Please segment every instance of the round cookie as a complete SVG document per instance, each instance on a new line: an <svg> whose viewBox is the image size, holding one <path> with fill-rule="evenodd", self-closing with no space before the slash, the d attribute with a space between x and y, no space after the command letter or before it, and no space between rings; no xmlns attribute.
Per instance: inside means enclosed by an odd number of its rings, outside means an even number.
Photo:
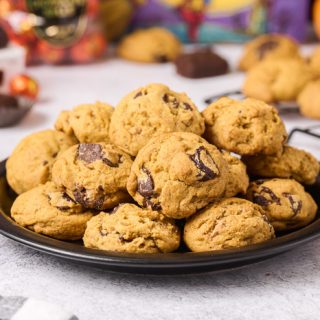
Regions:
<svg viewBox="0 0 320 320"><path fill-rule="evenodd" d="M142 147L154 136L164 133L179 131L192 132L201 135L204 131L204 120L194 104L186 94L173 92L167 86L160 84L151 84L136 90L124 97L116 107L111 119L110 130L110 138L113 143L134 157Z"/></svg>
<svg viewBox="0 0 320 320"><path fill-rule="evenodd" d="M63 153L55 163L52 170L52 179L57 185L65 188L70 197L85 207L100 210L111 208L117 205L121 202L128 201L130 198L126 190L126 185L132 162L130 156L126 154L116 147L110 144L98 143L100 144L80 144L72 147Z"/></svg>
<svg viewBox="0 0 320 320"><path fill-rule="evenodd" d="M311 196L306 192L301 184L294 180L288 179L273 179L269 180L258 180L250 184L247 195L248 199L261 206L265 211L271 223L276 231L282 231L294 229L307 225L314 220L317 210L317 205Z"/></svg>
<svg viewBox="0 0 320 320"><path fill-rule="evenodd" d="M156 27L152 28L138 30L126 36L118 45L117 52L119 56L125 59L139 62L150 63L163 63L174 60L181 53L181 43L171 32L163 28Z"/></svg>
<svg viewBox="0 0 320 320"><path fill-rule="evenodd" d="M7 161L6 165L7 177L8 182L11 188L18 194L25 192L51 179L51 172L52 166L57 157L60 153L76 143L75 140L63 133L52 130L45 130L30 135L21 140L19 144L15 148L13 152Z"/></svg>
<svg viewBox="0 0 320 320"><path fill-rule="evenodd" d="M307 117L315 119L320 119L320 80L315 80L317 81L312 81L308 83L300 93L297 100L301 114ZM320 65L319 67L319 73L320 71Z"/></svg>
<svg viewBox="0 0 320 320"><path fill-rule="evenodd" d="M243 157L242 159L247 166L247 170L251 175L259 177L280 178L292 178L303 184L314 184L319 173L319 162L308 152L286 145L283 150L283 154L266 156L260 155Z"/></svg>
<svg viewBox="0 0 320 320"><path fill-rule="evenodd" d="M225 97L223 97L209 105L202 113L205 120L206 130L204 135L207 140L215 145L219 148L242 155L267 154L274 154L282 152L283 145L287 138L287 135L285 127L275 108L261 101L253 99L247 99L240 101Z"/></svg>
<svg viewBox="0 0 320 320"><path fill-rule="evenodd" d="M320 46L318 46L314 51L311 56L309 60L309 63L314 72L319 75L320 73Z"/></svg>
<svg viewBox="0 0 320 320"><path fill-rule="evenodd" d="M291 38L287 36L278 34L265 34L267 35L262 35L247 43L245 47L244 52L240 60L239 64L239 68L244 71L247 71L258 64L260 62L266 60L274 60L282 58L287 58L300 57L298 44Z"/></svg>
<svg viewBox="0 0 320 320"><path fill-rule="evenodd" d="M106 213L101 213L90 220L87 225L83 240L86 247L104 250L125 252L134 253L166 253L174 251L179 247L180 241L180 232L172 219L166 217L162 214L158 212L139 208L133 204L121 204L113 210L110 214Z"/></svg>
<svg viewBox="0 0 320 320"><path fill-rule="evenodd" d="M196 252L210 251L237 248L259 243L266 241L275 237L274 230L261 207L243 199L235 198L224 199L218 202L211 204L186 221L184 232L184 241L191 251Z"/></svg>
<svg viewBox="0 0 320 320"><path fill-rule="evenodd" d="M280 60L272 61L268 60L260 63L249 71L244 82L243 88L243 92L246 96L264 101L270 103L270 102L285 101L295 101L297 97L306 84L315 78L315 74L309 65L301 59L286 59L284 60Z"/></svg>
<svg viewBox="0 0 320 320"><path fill-rule="evenodd" d="M50 181L45 184L40 185L18 196L13 204L11 211L11 216L18 224L31 230L37 233L43 234L57 239L66 240L76 240L81 239L86 228L86 224L93 215L93 213L85 209L71 199L63 190Z"/></svg>
<svg viewBox="0 0 320 320"><path fill-rule="evenodd" d="M55 129L63 132L70 136L74 137L81 143L91 143L102 142L109 143L109 128L112 112L113 114L113 107L107 104L99 102L94 103L96 104L85 104L74 107L71 111L62 111L55 123Z"/></svg>
<svg viewBox="0 0 320 320"><path fill-rule="evenodd" d="M233 197L240 193L241 194L246 194L249 183L249 177L248 177L245 164L238 158L232 155L226 151L222 151L223 158L224 158L228 165L228 177L224 197L228 198Z"/></svg>
<svg viewBox="0 0 320 320"><path fill-rule="evenodd" d="M199 136L191 133L177 132L178 133L164 134L153 139L142 149L141 149L133 163L127 185L128 191L131 195L141 206L150 208L154 210L161 210L164 215L172 218L181 219L190 216L203 207L222 196L225 189L228 174L227 169L227 165L220 152L215 146L211 145Z"/></svg>

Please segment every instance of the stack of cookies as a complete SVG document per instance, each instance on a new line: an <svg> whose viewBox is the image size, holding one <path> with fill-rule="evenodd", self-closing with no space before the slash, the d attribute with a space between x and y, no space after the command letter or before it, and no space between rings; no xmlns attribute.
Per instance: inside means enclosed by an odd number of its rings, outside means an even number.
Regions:
<svg viewBox="0 0 320 320"><path fill-rule="evenodd" d="M316 159L308 153L286 145L287 134L284 125L275 108L259 100L249 99L238 101L227 98L219 99L201 113L186 94L176 92L161 84L151 84L134 91L125 96L114 109L109 105L102 103L78 106L71 110L62 112L55 123L55 130L47 130L33 134L22 140L7 162L7 180L11 187L18 195L11 209L12 218L20 225L34 231L57 239L68 240L82 239L86 247L112 251L143 253L164 253L176 251L183 241L192 252L209 251L241 247L262 242L274 238L277 231L291 230L307 225L315 218L317 206L313 199L304 189L303 185L314 183L319 171L319 165Z"/></svg>

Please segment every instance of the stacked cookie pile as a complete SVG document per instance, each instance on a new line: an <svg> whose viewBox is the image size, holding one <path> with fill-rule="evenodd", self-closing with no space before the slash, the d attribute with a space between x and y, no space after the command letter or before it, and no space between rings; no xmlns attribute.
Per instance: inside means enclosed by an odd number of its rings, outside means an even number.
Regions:
<svg viewBox="0 0 320 320"><path fill-rule="evenodd" d="M246 45L244 52L239 64L240 69L248 72L243 87L243 91L246 96L262 100L268 103L283 102L294 102L298 104L301 114L311 118L320 119L320 110L319 106L320 102L320 47L316 48L309 58L305 59L300 53L298 44L292 39L286 36L278 34L270 34L258 37Z"/></svg>
<svg viewBox="0 0 320 320"><path fill-rule="evenodd" d="M290 230L307 225L315 218L317 206L313 199L304 189L303 184L314 184L319 171L319 165L316 159L308 153L286 145L287 132L275 108L261 101L250 99L239 101L223 98L213 103L201 114L187 94L174 92L164 85L151 84L134 91L125 96L114 109L106 104L82 105L61 113L55 124L55 130L47 130L33 134L21 141L7 162L7 179L12 189L19 194L11 209L12 218L19 224L34 231L54 238L66 240L77 240L82 238L86 247L105 250L144 253L171 252L178 249L182 241L194 252L226 249L246 246L275 238L275 231ZM268 178L257 180L253 177Z"/></svg>

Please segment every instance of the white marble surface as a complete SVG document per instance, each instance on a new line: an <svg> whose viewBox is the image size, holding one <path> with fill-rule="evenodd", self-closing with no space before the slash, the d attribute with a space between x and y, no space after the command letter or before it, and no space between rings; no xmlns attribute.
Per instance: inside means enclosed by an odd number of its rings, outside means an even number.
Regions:
<svg viewBox="0 0 320 320"><path fill-rule="evenodd" d="M264 262L234 271L187 276L140 276L116 274L73 264L31 250L0 236L0 295L25 295L59 304L77 314L81 320L98 319L123 319L182 319L186 320L209 319L253 319L257 320L269 318L278 319L319 319L320 307L320 239L287 253ZM111 60L103 63L79 67L50 67L46 66L29 69L29 73L39 80L41 87L41 98L30 115L18 126L0 130L0 158L6 158L20 139L27 134L53 125L54 119L62 109L69 108L79 103L101 100L116 104L124 94L141 85L151 82L164 82L177 91L186 91L202 110L204 106L203 101L206 96L240 88L244 76L238 72L215 78L193 81L177 76L172 65L151 66L145 65L138 65L117 60ZM293 140L293 144L310 150L320 158L320 143L315 139L298 136ZM291 115L284 118L288 129L296 126L305 127L320 122L303 119L296 115ZM239 48L232 46L221 46L217 48L230 59L232 66L239 53Z"/></svg>

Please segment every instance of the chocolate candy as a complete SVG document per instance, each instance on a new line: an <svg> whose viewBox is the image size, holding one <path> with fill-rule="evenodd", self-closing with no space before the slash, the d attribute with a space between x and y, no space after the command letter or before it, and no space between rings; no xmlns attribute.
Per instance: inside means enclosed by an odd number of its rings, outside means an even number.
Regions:
<svg viewBox="0 0 320 320"><path fill-rule="evenodd" d="M227 73L229 68L227 61L215 53L210 50L212 49L207 48L190 53L186 53L181 55L177 58L175 62L176 68L177 73L184 77L191 78L200 78L211 77L221 75Z"/></svg>

